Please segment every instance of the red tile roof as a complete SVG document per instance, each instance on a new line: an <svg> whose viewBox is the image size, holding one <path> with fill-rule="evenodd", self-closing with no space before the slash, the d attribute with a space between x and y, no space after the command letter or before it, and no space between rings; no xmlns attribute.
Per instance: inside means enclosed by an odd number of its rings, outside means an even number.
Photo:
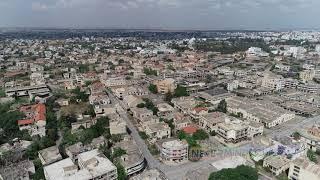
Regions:
<svg viewBox="0 0 320 180"><path fill-rule="evenodd" d="M22 125L33 124L34 122L41 121L46 121L46 108L44 104L38 104L34 105L24 106L20 107L20 111L26 114L27 119L18 120L18 125Z"/></svg>
<svg viewBox="0 0 320 180"><path fill-rule="evenodd" d="M32 124L35 122L31 119L26 119L24 120L18 120L18 124L19 126L22 125L27 125Z"/></svg>
<svg viewBox="0 0 320 180"><path fill-rule="evenodd" d="M195 133L198 129L198 128L192 125L188 126L182 129L185 133L190 134L191 134Z"/></svg>

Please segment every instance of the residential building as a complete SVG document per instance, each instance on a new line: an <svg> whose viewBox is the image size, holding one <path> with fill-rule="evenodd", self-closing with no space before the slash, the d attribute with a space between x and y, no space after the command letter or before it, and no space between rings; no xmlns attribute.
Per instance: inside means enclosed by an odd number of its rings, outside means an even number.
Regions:
<svg viewBox="0 0 320 180"><path fill-rule="evenodd" d="M97 150L99 149L95 149L90 151L79 154L78 159L78 164L80 169L85 169L90 172L91 178L92 179L101 179L116 180L117 178L117 169L115 165L101 153Z"/></svg>
<svg viewBox="0 0 320 180"><path fill-rule="evenodd" d="M162 94L165 94L169 92L173 93L176 88L175 80L170 78L167 79L156 81L154 83L157 87L158 92Z"/></svg>
<svg viewBox="0 0 320 180"><path fill-rule="evenodd" d="M160 155L163 160L167 161L180 162L187 161L188 159L188 144L184 139L183 141L179 140L171 140L173 139L166 141L161 144L161 150L160 148L161 155Z"/></svg>
<svg viewBox="0 0 320 180"><path fill-rule="evenodd" d="M319 180L320 178L320 165L319 165L304 158L300 158L293 160L290 164L289 172L288 174L288 178L291 180Z"/></svg>
<svg viewBox="0 0 320 180"><path fill-rule="evenodd" d="M120 148L126 151L126 154L121 156L120 159L121 163L124 167L126 169L126 173L128 176L132 176L139 173L140 172L144 169L146 165L145 160L135 141L130 137L125 137L123 141L119 142L114 145L114 148Z"/></svg>
<svg viewBox="0 0 320 180"><path fill-rule="evenodd" d="M225 122L221 123L219 123L217 129L217 133L218 137L222 138L222 140L226 143L239 143L239 142L247 140L249 135L248 126L244 124L240 121L236 119L231 120L228 118L226 118Z"/></svg>
<svg viewBox="0 0 320 180"><path fill-rule="evenodd" d="M31 136L38 135L42 137L46 135L45 129L46 123L46 108L44 104L37 104L33 105L25 106L20 107L20 112L24 113L25 117L24 119L18 120L18 125L20 130L24 130L24 129L28 130L28 131Z"/></svg>
<svg viewBox="0 0 320 180"><path fill-rule="evenodd" d="M159 103L161 104L157 104L157 106L158 110L159 110L157 114L158 114L159 117L161 117L165 118L172 114L174 112L174 108L170 105L167 103Z"/></svg>
<svg viewBox="0 0 320 180"><path fill-rule="evenodd" d="M285 157L286 156L276 155L273 155L266 157L263 162L263 167L268 167L272 173L273 175L277 176L289 169L290 165L290 160Z"/></svg>
<svg viewBox="0 0 320 180"><path fill-rule="evenodd" d="M200 127L208 132L215 131L217 130L217 126L220 122L221 123L225 122L226 114L219 112L213 112L211 113L205 114L200 116L199 121L199 125Z"/></svg>
<svg viewBox="0 0 320 180"><path fill-rule="evenodd" d="M320 150L320 125L318 124L316 124L309 128L305 128L301 129L298 131L301 136L301 140L305 143L307 148L312 150L315 151Z"/></svg>
<svg viewBox="0 0 320 180"><path fill-rule="evenodd" d="M158 123L154 123L145 125L143 128L146 134L150 137L154 139L158 139L169 138L171 137L171 130L169 126L164 122L160 122Z"/></svg>
<svg viewBox="0 0 320 180"><path fill-rule="evenodd" d="M140 108L134 107L136 108L131 108L131 112L132 112L134 118L141 119L146 118L144 117L149 117L153 116L153 112L152 111L145 108Z"/></svg>
<svg viewBox="0 0 320 180"><path fill-rule="evenodd" d="M48 165L61 160L62 158L62 157L59 151L58 147L54 146L47 148L39 151L38 154L38 156L43 166Z"/></svg>

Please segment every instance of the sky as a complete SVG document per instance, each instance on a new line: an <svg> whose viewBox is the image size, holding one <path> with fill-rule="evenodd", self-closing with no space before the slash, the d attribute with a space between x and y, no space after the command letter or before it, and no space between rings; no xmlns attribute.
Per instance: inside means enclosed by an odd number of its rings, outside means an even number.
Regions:
<svg viewBox="0 0 320 180"><path fill-rule="evenodd" d="M127 28L193 30L250 30L311 29L320 29L320 0L0 0L0 27L37 27L72 28Z"/></svg>

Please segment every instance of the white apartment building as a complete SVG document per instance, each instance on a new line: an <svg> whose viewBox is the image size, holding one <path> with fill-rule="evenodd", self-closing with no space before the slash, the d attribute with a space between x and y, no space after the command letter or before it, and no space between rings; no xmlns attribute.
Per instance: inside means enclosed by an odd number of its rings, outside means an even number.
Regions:
<svg viewBox="0 0 320 180"><path fill-rule="evenodd" d="M73 179L82 180L102 179L111 180L117 180L117 170L116 166L112 164L112 162L103 155L104 154L99 153L97 149L94 150L90 151L79 154L78 165L73 162L70 158L64 159L55 163L49 165L44 167L44 173L46 180L75 180Z"/></svg>
<svg viewBox="0 0 320 180"><path fill-rule="evenodd" d="M229 143L237 143L248 139L249 132L248 131L248 126L236 119L232 120L232 121L227 118L226 118L225 122L221 123L218 124L217 131L218 136L224 140L224 142Z"/></svg>
<svg viewBox="0 0 320 180"><path fill-rule="evenodd" d="M292 180L319 180L320 178L320 165L314 163L306 159L298 158L291 162L290 165L288 176L289 179Z"/></svg>
<svg viewBox="0 0 320 180"><path fill-rule="evenodd" d="M176 140L171 140L169 141L163 142L161 146L161 158L166 161L170 161L179 162L188 160L188 144L186 141Z"/></svg>

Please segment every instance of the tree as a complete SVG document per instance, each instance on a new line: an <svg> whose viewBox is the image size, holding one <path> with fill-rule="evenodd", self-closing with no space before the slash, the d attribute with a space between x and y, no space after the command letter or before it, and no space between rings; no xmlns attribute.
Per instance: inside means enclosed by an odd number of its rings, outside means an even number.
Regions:
<svg viewBox="0 0 320 180"><path fill-rule="evenodd" d="M217 111L225 113L227 112L227 104L225 100L224 99L220 101L217 108Z"/></svg>
<svg viewBox="0 0 320 180"><path fill-rule="evenodd" d="M126 154L126 151L121 148L114 148L112 155L112 159L114 159L122 156Z"/></svg>
<svg viewBox="0 0 320 180"><path fill-rule="evenodd" d="M157 86L153 84L150 84L148 88L150 92L154 93L152 94L157 94L158 93Z"/></svg>
<svg viewBox="0 0 320 180"><path fill-rule="evenodd" d="M143 68L143 72L148 76L152 75L157 76L158 72L157 74L157 71L150 68Z"/></svg>
<svg viewBox="0 0 320 180"><path fill-rule="evenodd" d="M127 178L126 170L125 169L121 164L120 162L116 162L115 164L117 168L118 178L116 179L121 180L126 180Z"/></svg>
<svg viewBox="0 0 320 180"><path fill-rule="evenodd" d="M198 129L193 135L193 138L196 140L204 140L208 138L209 138L209 136L207 132L202 129Z"/></svg>
<svg viewBox="0 0 320 180"><path fill-rule="evenodd" d="M301 137L300 133L298 132L294 132L292 135L295 140L299 140Z"/></svg>
<svg viewBox="0 0 320 180"><path fill-rule="evenodd" d="M139 133L140 137L144 140L148 139L150 137L144 132L140 131Z"/></svg>
<svg viewBox="0 0 320 180"><path fill-rule="evenodd" d="M258 180L258 174L257 170L251 167L242 165L233 169L229 168L227 169L223 169L219 171L211 173L209 179L210 180L249 180Z"/></svg>
<svg viewBox="0 0 320 180"><path fill-rule="evenodd" d="M315 163L317 163L316 153L314 152L310 149L307 151L307 156L309 160Z"/></svg>
<svg viewBox="0 0 320 180"><path fill-rule="evenodd" d="M176 97L189 96L189 93L188 93L186 88L179 85L178 85L174 92L174 96Z"/></svg>
<svg viewBox="0 0 320 180"><path fill-rule="evenodd" d="M141 103L137 105L137 108L144 108L145 106L145 104L143 103Z"/></svg>

